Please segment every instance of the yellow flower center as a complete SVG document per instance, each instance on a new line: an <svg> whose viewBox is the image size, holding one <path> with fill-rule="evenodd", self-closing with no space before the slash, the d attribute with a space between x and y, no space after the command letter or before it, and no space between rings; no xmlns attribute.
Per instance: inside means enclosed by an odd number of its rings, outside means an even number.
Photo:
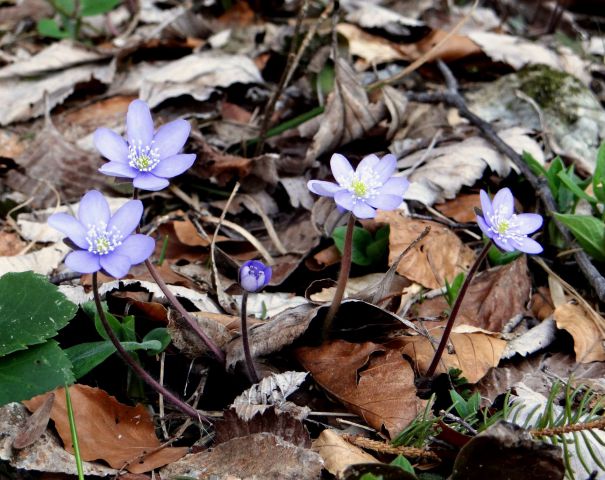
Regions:
<svg viewBox="0 0 605 480"><path fill-rule="evenodd" d="M358 197L365 197L368 192L368 189L366 185L363 181L359 180L356 179L351 182L351 188L354 194Z"/></svg>
<svg viewBox="0 0 605 480"><path fill-rule="evenodd" d="M508 230L510 226L509 221L507 220L500 220L499 224L498 222L497 230L499 234L505 234Z"/></svg>

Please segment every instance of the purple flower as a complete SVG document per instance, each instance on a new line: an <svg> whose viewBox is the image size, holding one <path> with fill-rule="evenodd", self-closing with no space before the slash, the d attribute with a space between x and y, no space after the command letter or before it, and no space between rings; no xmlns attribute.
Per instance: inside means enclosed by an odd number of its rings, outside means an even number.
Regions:
<svg viewBox="0 0 605 480"><path fill-rule="evenodd" d="M514 198L509 188L498 191L491 202L486 192L481 190L480 195L482 210L482 215L476 215L477 222L483 233L495 243L502 250L511 252L516 250L526 253L535 254L540 253L544 250L539 243L527 236L540 228L544 222L539 214L514 214Z"/></svg>
<svg viewBox="0 0 605 480"><path fill-rule="evenodd" d="M252 260L244 263L241 267L239 273L239 279L241 287L250 292L257 292L267 285L271 279L272 271L271 267L266 266L261 262L256 260Z"/></svg>
<svg viewBox="0 0 605 480"><path fill-rule="evenodd" d="M154 134L154 125L148 105L143 100L134 100L129 106L126 119L127 141L121 136L106 128L98 128L94 134L94 143L103 156L110 160L98 170L102 173L113 176L133 179L134 187L144 190L157 191L166 187L170 184L167 179L179 175L191 167L195 159L195 154L179 154L188 137L191 128L188 122L182 119L175 120L162 126Z"/></svg>
<svg viewBox="0 0 605 480"><path fill-rule="evenodd" d="M392 177L396 167L396 157L391 154L386 155L380 159L374 154L364 157L355 171L344 156L340 154L334 154L331 158L330 162L332 173L337 183L315 180L309 181L307 185L310 191L322 196L333 197L339 209L351 211L357 218L374 218L376 214L376 209L389 210L395 209L402 203L404 194L408 187L409 183L404 177Z"/></svg>
<svg viewBox="0 0 605 480"><path fill-rule="evenodd" d="M142 201L130 200L121 207L112 215L106 200L100 192L93 190L86 193L80 202L77 219L65 213L52 214L47 221L49 225L65 234L79 249L68 254L65 259L65 263L70 269L82 273L92 273L101 270L116 278L121 278L127 274L132 265L145 261L153 252L155 245L154 239L145 235L132 233L139 224L143 211Z"/></svg>

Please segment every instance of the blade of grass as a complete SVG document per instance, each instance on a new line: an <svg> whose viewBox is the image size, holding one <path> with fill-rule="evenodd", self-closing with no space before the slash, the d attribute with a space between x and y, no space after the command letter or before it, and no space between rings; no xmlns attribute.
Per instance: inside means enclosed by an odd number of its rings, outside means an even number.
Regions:
<svg viewBox="0 0 605 480"><path fill-rule="evenodd" d="M82 461L80 451L78 438L74 416L69 389L69 385L65 384L65 391L67 412L68 416L74 454L76 461L76 466L79 480L84 480Z"/></svg>

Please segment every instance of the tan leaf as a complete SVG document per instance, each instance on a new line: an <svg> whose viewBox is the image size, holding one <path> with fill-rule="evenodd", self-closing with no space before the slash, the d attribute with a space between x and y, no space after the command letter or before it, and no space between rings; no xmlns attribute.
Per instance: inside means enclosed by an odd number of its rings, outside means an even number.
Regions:
<svg viewBox="0 0 605 480"><path fill-rule="evenodd" d="M384 38L367 33L355 25L344 23L337 25L337 32L344 36L348 40L350 53L361 58L370 65L402 60L409 60L409 57L401 52L396 45Z"/></svg>
<svg viewBox="0 0 605 480"><path fill-rule="evenodd" d="M474 277L464 298L455 325L469 325L490 331L500 333L507 322L516 315L524 313L530 297L531 283L527 267L526 256L521 256L510 264L485 271ZM419 305L416 312L418 316L428 318L438 316L448 309L445 298L441 296L426 300Z"/></svg>
<svg viewBox="0 0 605 480"><path fill-rule="evenodd" d="M361 463L380 463L377 459L360 448L348 442L332 430L326 428L313 443L313 447L323 459L325 468L333 475L337 476L345 470L348 466Z"/></svg>
<svg viewBox="0 0 605 480"><path fill-rule="evenodd" d="M360 83L355 72L344 59L339 58L336 63L336 77L334 90L329 96L319 129L313 138L313 142L306 155L306 161L311 162L324 152L330 151L339 146L361 137L371 128L375 126L384 116L385 108L383 100L375 104L370 103L366 90Z"/></svg>
<svg viewBox="0 0 605 480"><path fill-rule="evenodd" d="M435 205L436 209L443 214L461 223L476 223L476 219L475 208L481 208L479 194L461 194L454 199Z"/></svg>
<svg viewBox="0 0 605 480"><path fill-rule="evenodd" d="M297 350L297 355L302 364L313 376L317 383L365 420L373 428L381 430L384 426L392 437L406 427L423 407L425 402L416 397L416 388L414 384L414 373L408 362L403 359L398 351L387 349L371 342L357 344L338 340L326 343L318 347L304 347Z"/></svg>
<svg viewBox="0 0 605 480"><path fill-rule="evenodd" d="M430 233L421 241L400 261L397 272L409 279L429 288L439 288L445 285L445 280L452 281L458 273L467 271L473 261L475 256L472 250L463 244L459 238L449 229L437 223L410 219L395 211L379 211L376 220L390 224L389 247L389 263L393 262L421 233L428 226L432 227Z"/></svg>
<svg viewBox="0 0 605 480"><path fill-rule="evenodd" d="M556 307L553 315L558 328L566 330L573 338L576 357L576 361L580 363L587 363L595 361L605 361L605 352L604 343L605 339L602 332L598 328L594 320L590 318L580 306L571 304L566 304Z"/></svg>
<svg viewBox="0 0 605 480"><path fill-rule="evenodd" d="M168 447L158 450L161 444L155 434L155 427L147 409L142 404L132 407L119 403L116 399L100 389L82 385L72 385L70 389L75 421L78 430L81 456L83 460L104 460L114 468L121 469L127 462L133 462L126 468L132 473L143 473L175 461L187 453L187 448ZM66 405L64 388L55 389L55 400L50 415L67 451L73 452L73 448ZM29 409L33 411L41 405L49 394L43 394L23 403Z"/></svg>
<svg viewBox="0 0 605 480"><path fill-rule="evenodd" d="M491 367L497 366L506 345L505 341L484 333L451 333L450 341L454 348L454 353L448 353L447 348L437 369L438 374L446 372L451 368L459 368L470 383L476 383L484 376ZM411 358L420 372L426 372L434 356L435 348L427 338L422 336L399 337L398 342L403 345L401 352ZM440 335L435 339L439 340Z"/></svg>

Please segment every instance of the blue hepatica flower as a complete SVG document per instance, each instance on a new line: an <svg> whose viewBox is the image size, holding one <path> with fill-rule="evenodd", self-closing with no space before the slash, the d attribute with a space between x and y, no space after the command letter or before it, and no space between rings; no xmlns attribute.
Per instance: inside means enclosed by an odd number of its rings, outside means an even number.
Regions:
<svg viewBox="0 0 605 480"><path fill-rule="evenodd" d="M143 211L142 201L130 200L121 207L112 215L106 200L100 192L93 190L86 193L80 202L77 219L65 213L54 214L49 217L48 224L66 235L78 249L68 254L65 259L65 264L72 270L82 273L92 273L101 270L116 278L121 278L127 274L131 266L145 261L154 251L155 243L154 239L146 235L132 233L139 224Z"/></svg>
<svg viewBox="0 0 605 480"><path fill-rule="evenodd" d="M261 262L256 260L252 260L244 263L241 267L239 273L239 279L241 287L250 292L257 292L266 286L271 279L272 271L271 267L265 265Z"/></svg>
<svg viewBox="0 0 605 480"><path fill-rule="evenodd" d="M491 202L485 191L481 190L480 195L482 210L482 215L477 215L476 220L483 233L495 243L502 250L511 252L517 250L521 252L532 254L542 253L543 249L539 243L527 236L539 229L543 223L543 218L537 214L514 214L514 199L510 189L505 188L498 191Z"/></svg>
<svg viewBox="0 0 605 480"><path fill-rule="evenodd" d="M391 153L380 158L373 154L363 158L355 171L348 160L341 154L334 154L331 158L330 162L332 173L337 183L315 180L308 181L309 190L321 196L333 197L339 209L351 211L357 218L374 218L376 214L376 209L389 210L394 210L402 203L404 194L409 185L407 179L400 177L393 177L396 167L396 158Z"/></svg>
<svg viewBox="0 0 605 480"><path fill-rule="evenodd" d="M134 100L129 106L126 119L127 141L116 133L106 128L100 128L95 131L94 142L97 149L110 161L102 166L99 171L107 175L133 179L133 186L142 190L157 191L170 185L167 179L181 174L191 167L195 159L195 154L183 154L179 153L187 140L190 132L190 124L182 119L175 120L162 126L154 134L154 125L148 105L143 100Z"/></svg>

